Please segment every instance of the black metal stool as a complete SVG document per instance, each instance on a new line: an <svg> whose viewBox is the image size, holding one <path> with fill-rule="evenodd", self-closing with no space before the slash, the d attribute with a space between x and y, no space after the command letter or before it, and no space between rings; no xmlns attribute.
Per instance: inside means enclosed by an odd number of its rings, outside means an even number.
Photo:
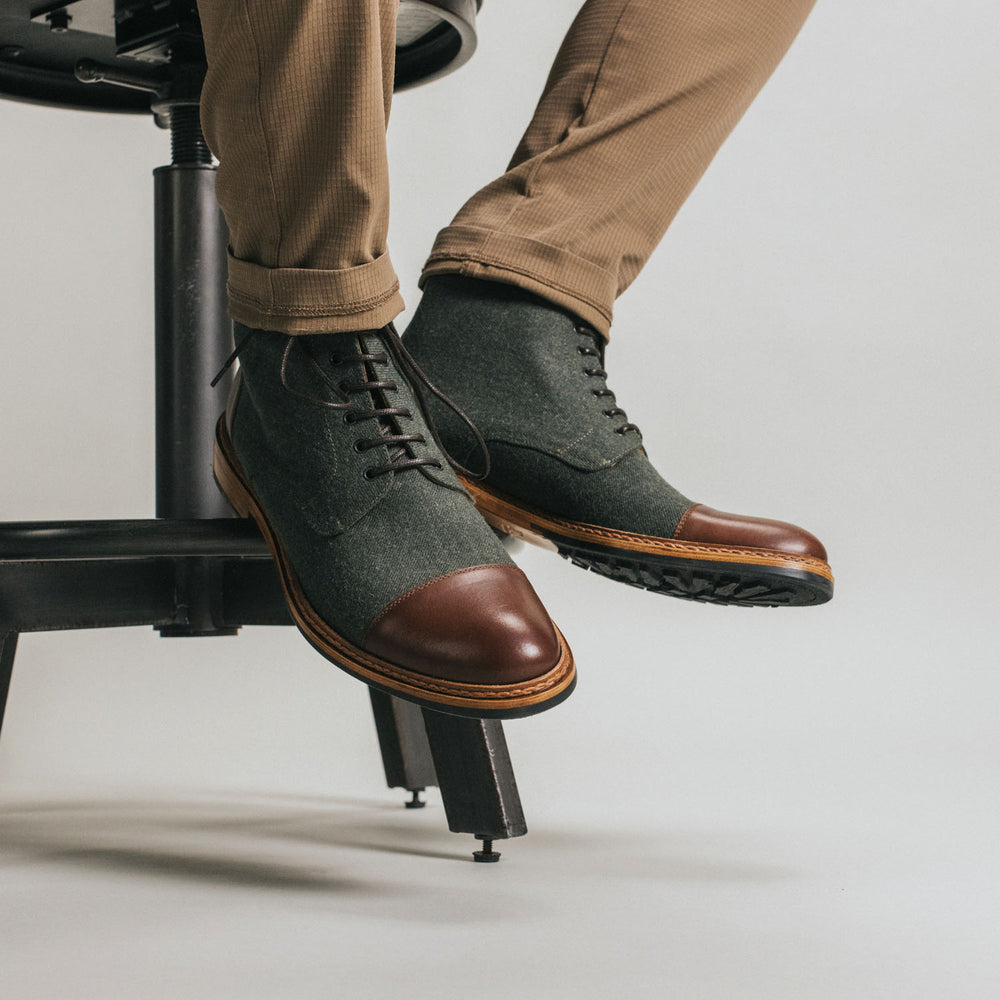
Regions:
<svg viewBox="0 0 1000 1000"><path fill-rule="evenodd" d="M226 312L226 227L214 197L214 166L199 125L198 102L206 64L195 0L0 0L0 96L40 104L115 112L153 114L158 125L171 131L172 163L154 171L155 214L156 518L151 520L0 523L0 725L9 689L18 635L22 632L151 624L163 636L233 636L242 625L292 624L269 552L253 523L235 518L213 480L211 456L214 424L223 407L232 377L228 373L213 391L209 383L233 348L232 324ZM500 722L448 717L373 691L371 698L388 785L410 791L409 807L421 806L420 791L439 785L451 831L471 833L484 842L476 860L496 861L492 840L524 835L526 828ZM469 59L475 46L475 17L482 0L401 0L397 37L396 89L412 86L447 73Z"/></svg>

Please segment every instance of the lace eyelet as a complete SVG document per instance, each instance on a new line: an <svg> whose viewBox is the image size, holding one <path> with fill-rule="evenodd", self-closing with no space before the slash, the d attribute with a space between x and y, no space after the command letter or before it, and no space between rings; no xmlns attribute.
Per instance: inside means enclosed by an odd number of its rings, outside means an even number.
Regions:
<svg viewBox="0 0 1000 1000"><path fill-rule="evenodd" d="M343 358L340 354L332 353L328 357L328 361L331 366L339 366L343 362Z"/></svg>
<svg viewBox="0 0 1000 1000"><path fill-rule="evenodd" d="M357 453L361 453L366 450L366 449L362 441L354 441L353 450Z"/></svg>
<svg viewBox="0 0 1000 1000"><path fill-rule="evenodd" d="M371 468L369 468L364 471L362 475L365 480L370 481L375 478L374 470Z"/></svg>
<svg viewBox="0 0 1000 1000"><path fill-rule="evenodd" d="M343 423L348 424L352 424L356 421L353 420L353 414L349 411L342 416Z"/></svg>

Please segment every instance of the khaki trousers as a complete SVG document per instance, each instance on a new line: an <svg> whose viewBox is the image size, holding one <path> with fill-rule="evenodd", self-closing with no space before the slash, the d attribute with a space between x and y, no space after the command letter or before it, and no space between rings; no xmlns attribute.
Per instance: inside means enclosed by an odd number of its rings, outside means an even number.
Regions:
<svg viewBox="0 0 1000 1000"><path fill-rule="evenodd" d="M778 63L799 30L815 0L586 0L560 48L536 111L504 174L471 197L437 237L420 279L448 272L514 284L563 307L607 335L615 299L634 280L719 147ZM249 326L295 333L377 328L392 320L404 307L387 248L389 185L385 140L392 90L397 0L198 0L209 64L201 102L206 139L219 162L216 191L231 234L228 290L232 317Z"/></svg>

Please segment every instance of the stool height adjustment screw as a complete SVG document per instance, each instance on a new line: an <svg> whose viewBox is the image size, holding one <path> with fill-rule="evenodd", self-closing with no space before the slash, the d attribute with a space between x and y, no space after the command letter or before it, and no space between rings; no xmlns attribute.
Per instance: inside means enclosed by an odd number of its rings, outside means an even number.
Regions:
<svg viewBox="0 0 1000 1000"><path fill-rule="evenodd" d="M475 862L484 863L494 863L500 860L501 854L493 850L493 841L491 837L483 836L479 836L476 838L482 841L482 849L473 852L473 857Z"/></svg>
<svg viewBox="0 0 1000 1000"><path fill-rule="evenodd" d="M198 104L178 104L171 109L170 118L172 161L173 165L211 165L212 157L201 129Z"/></svg>

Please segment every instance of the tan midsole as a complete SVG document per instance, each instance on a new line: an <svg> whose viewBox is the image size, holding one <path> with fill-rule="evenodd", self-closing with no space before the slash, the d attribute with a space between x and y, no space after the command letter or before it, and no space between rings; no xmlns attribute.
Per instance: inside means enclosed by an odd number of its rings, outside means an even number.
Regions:
<svg viewBox="0 0 1000 1000"><path fill-rule="evenodd" d="M378 658L349 642L330 629L311 607L266 517L243 478L226 429L221 420L216 433L214 469L218 482L238 514L255 520L274 557L289 607L299 626L317 648L337 663L342 663L358 676L394 690L438 703L472 710L518 709L550 700L572 684L575 670L571 654L563 636L553 622L559 644L560 657L552 669L529 682L510 685L478 685L431 678Z"/></svg>
<svg viewBox="0 0 1000 1000"><path fill-rule="evenodd" d="M635 552L693 560L770 566L802 570L819 575L832 582L834 574L827 563L815 557L787 555L772 550L689 542L631 533L552 517L527 508L520 507L477 483L460 477L463 485L469 492L483 516L492 526L524 540L548 549L555 548L554 542L539 532L548 531L567 538Z"/></svg>

